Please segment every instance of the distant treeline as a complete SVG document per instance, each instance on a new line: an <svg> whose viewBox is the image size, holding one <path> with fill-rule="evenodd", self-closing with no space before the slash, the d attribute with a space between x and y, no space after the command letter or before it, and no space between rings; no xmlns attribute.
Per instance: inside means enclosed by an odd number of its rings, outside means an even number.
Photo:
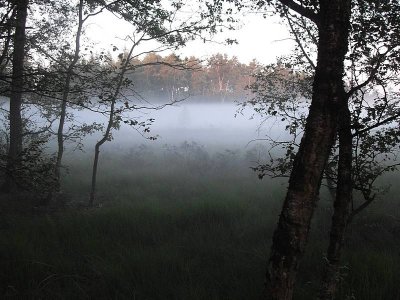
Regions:
<svg viewBox="0 0 400 300"><path fill-rule="evenodd" d="M181 58L175 54L164 56L154 53L149 53L143 57L133 59L131 65L131 72L127 73L127 78L132 81L135 87L135 91L147 98L158 99L164 99L166 98L176 100L180 98L189 96L198 101L220 101L236 99L243 96L247 93L246 87L251 84L254 80L252 75L262 67L255 59L248 64L241 63L236 56L230 58L225 54L216 54L205 60L194 57ZM114 62L117 66L121 59Z"/></svg>

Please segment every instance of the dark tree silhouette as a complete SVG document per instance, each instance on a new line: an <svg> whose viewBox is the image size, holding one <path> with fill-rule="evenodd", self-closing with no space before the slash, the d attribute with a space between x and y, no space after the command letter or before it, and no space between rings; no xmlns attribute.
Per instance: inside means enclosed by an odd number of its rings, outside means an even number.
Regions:
<svg viewBox="0 0 400 300"><path fill-rule="evenodd" d="M21 113L22 97L24 89L24 64L25 58L26 32L26 25L28 6L29 0L22 0L15 3L16 9L15 29L13 46L12 65L12 75L10 101L10 109L9 113L10 127L9 148L8 153L6 171L5 181L2 188L6 193L16 189L16 174L15 170L20 167L20 163L22 147L23 130Z"/></svg>

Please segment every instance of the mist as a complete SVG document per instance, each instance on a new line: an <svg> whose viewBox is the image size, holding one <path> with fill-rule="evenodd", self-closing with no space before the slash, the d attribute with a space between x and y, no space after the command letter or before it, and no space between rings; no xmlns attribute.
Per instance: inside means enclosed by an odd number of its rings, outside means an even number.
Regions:
<svg viewBox="0 0 400 300"><path fill-rule="evenodd" d="M121 127L112 131L113 140L105 145L105 147L114 147L127 148L140 144L153 145L151 146L160 147L165 144L177 145L186 141L201 144L210 150L235 148L245 150L250 145L258 140L265 139L267 135L272 135L277 136L284 133L282 127L275 123L273 119L261 124L265 120L259 115L255 114L251 109L247 108L241 111L241 105L234 103L214 103L210 104L200 103L191 103L190 99L182 103L176 104L172 106L167 106L158 110L150 110L138 112L132 112L126 117L131 118L137 118L138 114L143 119L155 119L150 128L150 133L144 136L127 124L121 122ZM105 122L107 117L101 116L97 113L86 111L78 111L74 113L77 122ZM85 145L85 149L90 149L94 142L99 137L97 133L87 138ZM148 140L149 136L155 137L155 140Z"/></svg>
<svg viewBox="0 0 400 300"><path fill-rule="evenodd" d="M70 299L211 300L275 299L284 300L335 299L400 300L398 285L400 274L399 132L400 108L399 80L400 76L400 1L299 1L291 0L249 1L116 1L4 0L0 8L0 299Z"/></svg>

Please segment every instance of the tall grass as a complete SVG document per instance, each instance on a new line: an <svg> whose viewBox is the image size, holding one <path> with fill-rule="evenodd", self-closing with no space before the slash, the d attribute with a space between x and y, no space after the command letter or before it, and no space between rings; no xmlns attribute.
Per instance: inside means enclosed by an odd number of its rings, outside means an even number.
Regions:
<svg viewBox="0 0 400 300"><path fill-rule="evenodd" d="M259 299L263 288L266 261L268 257L271 239L285 191L285 181L258 180L247 168L249 163L231 153L223 153L206 156L195 149L202 158L196 157L192 160L190 156L173 158L176 153L167 157L151 153L142 158L128 154L115 156L112 152L105 153L101 171L99 197L103 207L89 210L68 208L59 212L31 214L4 214L0 227L0 278L2 299L232 299ZM394 209L397 204L382 206L377 205L356 219L349 230L343 262L338 299L388 300L399 299L398 282L400 275L400 226ZM312 299L317 293L324 253L326 247L331 213L329 199L322 197L314 221L310 241L301 267L295 299ZM87 197L89 159L76 159L64 181L64 189L70 202L84 201ZM387 194L387 199L396 194Z"/></svg>

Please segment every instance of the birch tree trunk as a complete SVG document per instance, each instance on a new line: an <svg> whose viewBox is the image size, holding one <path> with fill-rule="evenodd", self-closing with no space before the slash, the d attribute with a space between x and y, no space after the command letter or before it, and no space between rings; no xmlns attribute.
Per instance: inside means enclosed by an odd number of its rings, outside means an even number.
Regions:
<svg viewBox="0 0 400 300"><path fill-rule="evenodd" d="M340 102L345 96L344 84L342 79L344 71L344 60L348 47L348 42L351 0L332 0L330 1L320 1L320 10L318 16L319 41L318 46L318 56L313 89L312 101L304 135L294 162L287 193L277 227L274 233L271 254L267 269L267 279L265 289L265 299L287 300L292 299L298 267L308 239L310 225L316 203L324 169L338 128L338 119Z"/></svg>
<svg viewBox="0 0 400 300"><path fill-rule="evenodd" d="M351 117L347 101L345 100L342 107L340 117L339 142L338 184L337 182L336 197L334 203L334 213L332 219L330 238L326 259L326 263L323 270L320 297L321 300L334 300L337 284L338 273L345 232L349 214L349 209L352 199L352 144Z"/></svg>
<svg viewBox="0 0 400 300"><path fill-rule="evenodd" d="M102 138L96 143L95 148L95 153L92 170L92 175L91 188L88 206L92 207L94 203L96 195L97 174L98 170L98 163L100 152L100 147L108 140L110 136L111 130L115 121L115 105L119 94L123 85L124 78L129 66L133 52L136 47L139 44L140 40L133 44L126 58L121 67L120 73L118 74L116 87L110 100L111 104L110 105L109 118L106 129L104 133Z"/></svg>
<svg viewBox="0 0 400 300"><path fill-rule="evenodd" d="M62 96L62 100L60 108L60 118L57 133L58 150L57 155L55 167L55 175L56 185L55 190L59 192L60 186L60 173L63 155L64 153L64 130L66 114L67 110L67 106L71 85L71 81L73 76L73 72L79 58L80 48L80 42L82 33L83 21L83 5L84 1L80 0L79 4L78 19L78 26L75 39L75 47L74 54L73 58L68 67L66 74L65 83Z"/></svg>

